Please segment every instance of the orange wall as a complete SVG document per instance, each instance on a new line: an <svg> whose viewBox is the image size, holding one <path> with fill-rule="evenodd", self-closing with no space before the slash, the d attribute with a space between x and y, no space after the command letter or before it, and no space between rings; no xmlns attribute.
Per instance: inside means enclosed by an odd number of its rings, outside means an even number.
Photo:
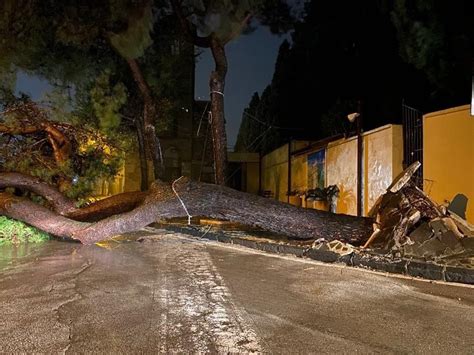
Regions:
<svg viewBox="0 0 474 355"><path fill-rule="evenodd" d="M439 204L447 205L458 194L463 194L468 198L466 216L469 222L474 223L474 117L470 117L470 105L466 105L423 115L423 163L424 191Z"/></svg>

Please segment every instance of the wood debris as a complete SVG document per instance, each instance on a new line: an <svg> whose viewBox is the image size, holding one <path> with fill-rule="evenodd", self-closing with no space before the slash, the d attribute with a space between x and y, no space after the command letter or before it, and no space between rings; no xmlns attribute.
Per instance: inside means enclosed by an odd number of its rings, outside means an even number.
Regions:
<svg viewBox="0 0 474 355"><path fill-rule="evenodd" d="M466 253L465 245L473 243L463 243L466 238L474 237L474 227L457 215L438 205L413 183L411 178L420 166L419 162L415 162L397 177L389 187L386 193L379 198L369 213L369 216L374 218L373 233L365 244L363 248L372 247L381 248L400 255L428 258L439 258Z"/></svg>

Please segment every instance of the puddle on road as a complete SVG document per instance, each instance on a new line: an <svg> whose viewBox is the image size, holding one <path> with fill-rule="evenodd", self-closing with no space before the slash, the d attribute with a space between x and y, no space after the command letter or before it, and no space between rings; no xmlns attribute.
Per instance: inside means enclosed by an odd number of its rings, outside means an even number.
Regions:
<svg viewBox="0 0 474 355"><path fill-rule="evenodd" d="M77 255L81 255L96 260L101 260L101 262L115 264L123 262L123 255L118 249L126 244L135 243L139 245L140 238L144 238L159 234L156 230L152 231L143 230L136 232L120 235L91 246L85 246L77 242L54 239L40 243L24 243L16 245L0 245L0 272L13 267L35 260L52 259L59 260L72 259Z"/></svg>
<svg viewBox="0 0 474 355"><path fill-rule="evenodd" d="M17 245L4 245L0 246L0 271L6 268L22 261L29 258L33 255L35 255L41 251L42 249L47 248L51 241L46 241L42 243L25 243Z"/></svg>
<svg viewBox="0 0 474 355"><path fill-rule="evenodd" d="M139 231L116 236L108 240L98 243L91 247L82 248L81 244L74 242L55 239L39 243L27 243L16 245L4 245L0 246L0 271L4 270L16 265L26 263L32 260L52 257L53 255L60 256L60 258L68 258L75 253L87 255L95 259L107 260L113 264L120 262L121 254L120 249L126 244L134 243L141 244L142 241L151 240L157 236L161 237L170 234L176 234L176 231L166 230L167 227L175 225L187 226L187 220L176 219L165 223L155 223ZM263 238L267 238L273 241L288 242L288 238L257 228L234 223L208 220L197 220L193 227L199 229L211 227L212 231L223 232L231 236L243 238L260 240ZM130 252L129 248L126 249Z"/></svg>

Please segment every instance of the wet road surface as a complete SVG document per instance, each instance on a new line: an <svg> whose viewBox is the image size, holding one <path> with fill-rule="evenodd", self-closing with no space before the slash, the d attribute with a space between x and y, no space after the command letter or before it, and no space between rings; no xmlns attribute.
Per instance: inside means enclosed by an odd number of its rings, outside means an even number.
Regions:
<svg viewBox="0 0 474 355"><path fill-rule="evenodd" d="M12 256L13 248L0 250L0 321L0 352L69 352L124 353L193 352L341 353L474 353L474 288L395 278L345 267L331 266L289 257L282 257L215 243L198 241L178 234L163 234L147 237L142 241L110 242L100 247L58 242L51 242L29 249L24 257Z"/></svg>

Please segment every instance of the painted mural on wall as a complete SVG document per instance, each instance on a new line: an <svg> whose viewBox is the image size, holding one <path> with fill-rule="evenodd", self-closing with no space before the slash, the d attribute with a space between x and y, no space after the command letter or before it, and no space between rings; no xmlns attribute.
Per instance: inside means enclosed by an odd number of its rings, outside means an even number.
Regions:
<svg viewBox="0 0 474 355"><path fill-rule="evenodd" d="M325 165L326 153L325 148L314 153L308 155L307 159L308 169L308 189L312 189L319 188L323 189L325 186Z"/></svg>

